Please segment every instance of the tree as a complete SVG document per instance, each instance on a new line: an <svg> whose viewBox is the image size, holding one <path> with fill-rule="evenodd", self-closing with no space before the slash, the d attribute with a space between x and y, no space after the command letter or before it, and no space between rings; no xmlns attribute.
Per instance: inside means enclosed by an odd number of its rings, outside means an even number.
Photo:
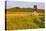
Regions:
<svg viewBox="0 0 46 31"><path fill-rule="evenodd" d="M19 7L16 7L16 9L19 9Z"/></svg>
<svg viewBox="0 0 46 31"><path fill-rule="evenodd" d="M34 5L34 10L37 11L37 5Z"/></svg>

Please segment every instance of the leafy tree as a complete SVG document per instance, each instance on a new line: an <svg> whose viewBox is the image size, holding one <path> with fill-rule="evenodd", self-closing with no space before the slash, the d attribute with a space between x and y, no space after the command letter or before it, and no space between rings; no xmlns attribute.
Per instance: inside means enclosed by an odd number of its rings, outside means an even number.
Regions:
<svg viewBox="0 0 46 31"><path fill-rule="evenodd" d="M34 10L37 11L37 5L34 5Z"/></svg>

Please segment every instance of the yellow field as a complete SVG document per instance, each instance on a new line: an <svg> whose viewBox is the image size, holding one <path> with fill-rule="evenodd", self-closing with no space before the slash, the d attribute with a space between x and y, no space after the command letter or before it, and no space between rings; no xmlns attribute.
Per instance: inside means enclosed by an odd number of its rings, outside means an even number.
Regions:
<svg viewBox="0 0 46 31"><path fill-rule="evenodd" d="M6 21L7 27L6 26L7 30L11 30L22 29L29 29L40 28L44 28L44 16L37 16L39 17L32 16L32 12L12 12L8 13L7 11L6 17ZM39 13L39 15L44 15L44 13Z"/></svg>

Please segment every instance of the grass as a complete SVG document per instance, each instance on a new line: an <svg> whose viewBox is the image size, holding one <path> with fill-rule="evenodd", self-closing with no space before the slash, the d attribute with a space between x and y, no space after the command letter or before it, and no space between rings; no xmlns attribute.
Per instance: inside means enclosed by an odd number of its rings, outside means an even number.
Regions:
<svg viewBox="0 0 46 31"><path fill-rule="evenodd" d="M32 8L13 8L9 9L5 9L7 10L6 13L6 29L9 30L16 30L20 29L18 30L23 29L33 29L44 28L45 27L44 23L45 25L44 14L44 9L37 9L37 11L39 14L39 16L35 17L37 16L32 16L32 14L34 11L34 9Z"/></svg>
<svg viewBox="0 0 46 31"><path fill-rule="evenodd" d="M6 14L6 23L7 23L7 27L6 28L7 28L7 30L16 30L16 29L34 29L35 28L36 29L36 28L44 28L44 16L38 16L39 17L31 16L31 13L27 12L25 16L24 13L20 13L18 12L18 13L16 12L16 13L12 13L12 12ZM19 14L18 16L16 15L15 14ZM23 14L21 17L21 14ZM42 14L42 13L41 13ZM12 15L11 15L12 14ZM14 15L13 14L14 14Z"/></svg>

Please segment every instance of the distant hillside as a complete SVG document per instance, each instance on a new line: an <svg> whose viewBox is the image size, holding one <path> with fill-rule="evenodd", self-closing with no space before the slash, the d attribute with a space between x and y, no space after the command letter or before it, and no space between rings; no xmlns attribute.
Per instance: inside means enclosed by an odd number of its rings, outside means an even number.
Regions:
<svg viewBox="0 0 46 31"><path fill-rule="evenodd" d="M35 10L32 8L25 8L13 7L15 8L7 9L6 10L6 11L15 12L33 12ZM44 9L37 9L37 12L44 12Z"/></svg>

